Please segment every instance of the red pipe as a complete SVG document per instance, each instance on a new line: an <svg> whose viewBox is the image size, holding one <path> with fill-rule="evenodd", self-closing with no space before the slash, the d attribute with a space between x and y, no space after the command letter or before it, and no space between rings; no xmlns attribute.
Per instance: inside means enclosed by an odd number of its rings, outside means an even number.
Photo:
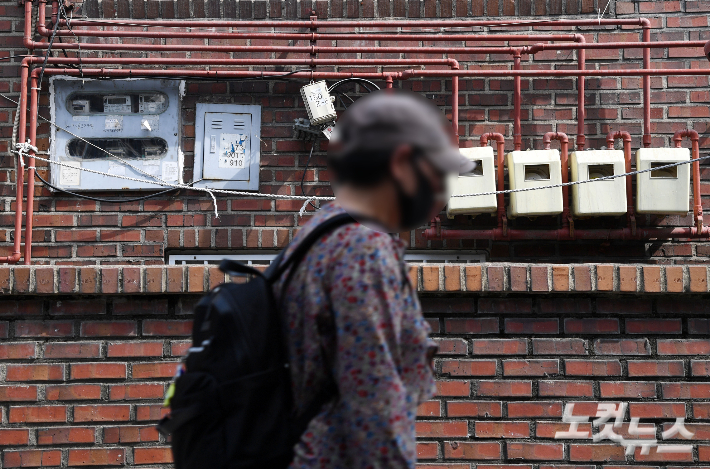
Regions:
<svg viewBox="0 0 710 469"><path fill-rule="evenodd" d="M577 131L576 144L577 150L584 150L586 141L584 129L586 113L585 100L585 80L582 75L578 75L577 78L578 100L577 119ZM585 49L579 49L578 54L578 70L584 71L586 68L586 54ZM579 35L580 39L580 45L586 45L586 41L583 35Z"/></svg>
<svg viewBox="0 0 710 469"><path fill-rule="evenodd" d="M698 158L699 158L699 134L693 130L682 130L674 133L673 140L676 148L681 148L682 137L690 137L692 144L692 158L697 160L693 162L693 189L694 215L696 227L699 231L703 229L703 213L700 188L700 170Z"/></svg>
<svg viewBox="0 0 710 469"><path fill-rule="evenodd" d="M0 262L15 264L21 259L22 210L23 201L24 169L22 163L23 157L18 154L15 175L16 183L15 218L13 248L13 253L8 256L0 257ZM26 140L27 120L27 96L26 87L28 79L29 69L28 64L23 61L21 65L21 89L18 112L19 112L18 143L24 143Z"/></svg>
<svg viewBox="0 0 710 469"><path fill-rule="evenodd" d="M507 218L505 208L504 196L502 192L504 189L505 153L505 140L503 134L492 132L483 134L480 138L480 145L483 147L487 146L490 139L495 139L497 143L497 152L496 163L497 169L497 189L500 193L496 194L497 200L497 213L498 227L505 235L507 232Z"/></svg>
<svg viewBox="0 0 710 469"><path fill-rule="evenodd" d="M543 141L544 149L549 150L551 147L551 140L559 140L561 147L560 155L561 161L562 184L569 182L568 154L569 142L568 136L562 132L548 132L544 134ZM569 186L563 186L562 191L563 195L562 230L569 230L570 236L574 240L574 224L570 215L569 200Z"/></svg>
<svg viewBox="0 0 710 469"><path fill-rule="evenodd" d="M619 131L615 132L610 132L607 136L607 148L613 151L615 139L623 138L623 144L625 163L625 172L627 173L631 172L632 155L631 154L631 137L629 133L625 131ZM632 234L636 234L636 222L634 205L633 201L632 180L631 176L626 177L627 217L628 226L631 230Z"/></svg>
<svg viewBox="0 0 710 469"><path fill-rule="evenodd" d="M31 254L32 238L33 216L34 183L35 175L35 153L31 148L28 160L27 193L25 230L24 265L31 265ZM37 126L39 85L37 76L34 69L31 75L30 97L31 95L30 108L30 126L29 137L31 146L36 146Z"/></svg>
<svg viewBox="0 0 710 469"><path fill-rule="evenodd" d="M710 69L610 69L606 70L447 70L406 70L402 72L405 79L413 77L427 77L434 76L447 77L456 75L462 77L508 77L512 76L531 77L566 77L583 76L587 77L612 76L641 76L706 75L710 75Z"/></svg>
<svg viewBox="0 0 710 469"><path fill-rule="evenodd" d="M437 227L431 227L424 231L424 236L428 239L483 239L493 241L540 240L570 241L575 240L629 240L652 239L687 238L710 237L710 229L706 227L699 231L696 227L652 228L640 228L634 236L628 228L622 229L575 230L573 239L568 230L561 229L555 230L508 230L508 234L503 234L501 229L481 230L470 230L448 229Z"/></svg>
<svg viewBox="0 0 710 469"><path fill-rule="evenodd" d="M516 75L514 78L514 91L513 95L514 113L514 124L513 128L514 146L514 150L519 151L522 145L521 116L521 77ZM514 70L521 70L521 56L519 52L514 53Z"/></svg>
<svg viewBox="0 0 710 469"><path fill-rule="evenodd" d="M459 128L458 130L459 122L459 76L454 76L456 77L452 77L452 123L454 135L455 143L458 148L459 145ZM451 65L451 68L455 70L459 69L459 65L458 61L454 60L455 63Z"/></svg>
<svg viewBox="0 0 710 469"><path fill-rule="evenodd" d="M650 76L645 74L642 79L643 89L643 103L644 125L643 144L645 148L651 147L651 126L650 95L651 91ZM650 21L646 19L642 24L642 38L643 42L650 42ZM643 69L651 69L650 52L650 48L643 48Z"/></svg>

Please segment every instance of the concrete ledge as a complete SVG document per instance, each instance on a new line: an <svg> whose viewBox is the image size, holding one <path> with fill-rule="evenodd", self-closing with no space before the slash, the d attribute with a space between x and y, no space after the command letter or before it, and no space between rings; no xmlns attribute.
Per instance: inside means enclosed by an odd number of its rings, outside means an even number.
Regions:
<svg viewBox="0 0 710 469"><path fill-rule="evenodd" d="M420 293L501 292L512 293L550 293L587 292L636 294L641 293L708 293L708 267L703 265L671 265L667 266L647 265L607 264L548 265L532 264L488 264L414 264L409 267L410 278ZM215 266L192 265L188 266L102 266L80 267L45 266L0 266L0 293L7 295L100 294L115 294L202 293L230 279ZM235 277L234 282L246 282L246 277Z"/></svg>

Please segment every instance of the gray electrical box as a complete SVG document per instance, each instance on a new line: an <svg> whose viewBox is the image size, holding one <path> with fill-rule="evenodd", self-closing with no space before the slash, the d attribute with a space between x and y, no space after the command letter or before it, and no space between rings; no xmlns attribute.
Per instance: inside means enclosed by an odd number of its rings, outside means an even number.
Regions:
<svg viewBox="0 0 710 469"><path fill-rule="evenodd" d="M183 157L180 147L180 103L184 82L177 80L143 79L111 80L92 80L76 78L53 77L50 81L50 107L53 120L60 128L51 126L51 159L65 165L51 165L51 182L57 187L69 190L161 190L162 184L121 179L125 177L158 182L151 175L170 183L182 183ZM101 172L108 175L89 172L84 169Z"/></svg>
<svg viewBox="0 0 710 469"><path fill-rule="evenodd" d="M259 191L261 106L254 105L210 104L198 103L196 107L196 124L194 170L195 187L207 187L221 189L246 190Z"/></svg>

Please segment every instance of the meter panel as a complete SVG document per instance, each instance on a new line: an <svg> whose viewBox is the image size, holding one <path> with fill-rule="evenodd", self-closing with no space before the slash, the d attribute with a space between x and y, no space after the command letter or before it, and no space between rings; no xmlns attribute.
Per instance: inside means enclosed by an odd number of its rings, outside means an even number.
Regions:
<svg viewBox="0 0 710 469"><path fill-rule="evenodd" d="M157 190L164 186L151 176L173 183L181 183L183 162L179 146L180 132L180 92L183 82L175 80L136 79L124 80L95 80L53 77L50 82L50 103L52 115L57 125L76 135L52 127L51 159L65 164L51 166L51 177L53 185L68 190ZM156 183L120 179L122 176L151 181ZM92 173L81 169L98 171L109 175ZM127 162L138 170L122 162L119 158Z"/></svg>
<svg viewBox="0 0 710 469"><path fill-rule="evenodd" d="M259 190L260 136L261 106L198 103L196 109L195 162L194 178L196 187L205 187L240 190Z"/></svg>

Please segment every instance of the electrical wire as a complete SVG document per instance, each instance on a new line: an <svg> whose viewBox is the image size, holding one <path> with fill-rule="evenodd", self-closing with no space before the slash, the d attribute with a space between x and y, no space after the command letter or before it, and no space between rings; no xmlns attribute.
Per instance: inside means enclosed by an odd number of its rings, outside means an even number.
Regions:
<svg viewBox="0 0 710 469"><path fill-rule="evenodd" d="M313 143L311 147L310 153L308 158L304 169L303 172L300 184L302 195L306 196L305 195L304 186L304 182L305 176L313 154L314 149L317 143L318 139L316 138ZM307 202L309 204L317 211L317 207L310 201L312 199L308 199Z"/></svg>
<svg viewBox="0 0 710 469"><path fill-rule="evenodd" d="M121 203L141 201L146 200L173 192L179 191L181 189L172 188L152 194L133 198L122 198L112 199L100 198L77 193L71 192L53 185L47 181L35 170L35 176L46 186L56 191L80 198L99 202L116 203Z"/></svg>

